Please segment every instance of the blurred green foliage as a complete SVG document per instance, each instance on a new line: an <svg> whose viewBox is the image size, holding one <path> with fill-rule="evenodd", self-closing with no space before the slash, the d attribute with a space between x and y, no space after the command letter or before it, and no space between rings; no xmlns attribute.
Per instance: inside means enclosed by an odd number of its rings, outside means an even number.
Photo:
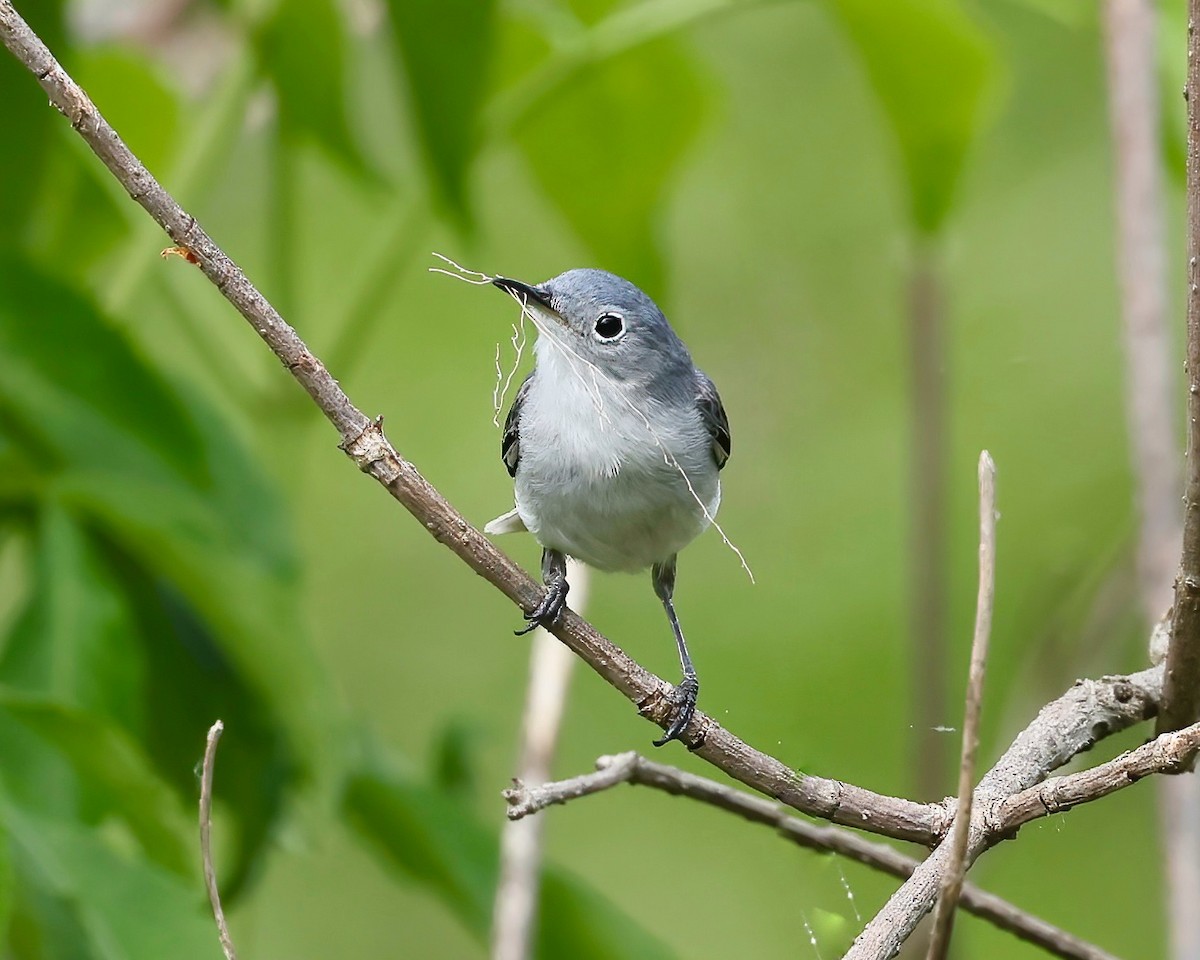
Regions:
<svg viewBox="0 0 1200 960"><path fill-rule="evenodd" d="M586 262L619 271L654 293L721 388L737 437L721 518L759 575L753 590L715 536L685 553L678 598L705 684L703 708L792 765L903 794L909 726L903 617L908 512L903 294L910 247L936 235L942 246L950 316L952 596L956 678L964 676L974 593L974 460L983 445L998 459L1003 524L984 755L994 756L1037 706L1079 674L1132 668L1143 662L1127 553L1131 521L1112 278L1108 142L1097 21L1078 4L1045 0L766 3L732 0L199 1L160 8L82 1L17 4L149 166L262 285L366 410L386 414L391 438L475 522L504 511L511 495L492 424L493 343L507 339L508 301L425 272L434 248L476 268L538 280ZM118 189L21 68L0 57L0 166L0 935L11 958L214 957L217 941L203 904L192 820L205 729L218 716L227 724L216 775L218 866L243 956L271 956L482 955L528 647L509 636L517 615L344 463L327 428L218 294L185 262L157 258L166 238ZM767 832L650 791L620 790L550 814L540 957L811 956L838 953L894 884L853 866L795 851ZM1154 955L1162 941L1150 791L1142 788L1024 831L1021 845L980 865L982 883L1119 954ZM599 754L647 746L653 732L608 688L577 677L558 769L575 774ZM592 619L652 669L672 670L673 648L647 583L614 576L596 582ZM1015 940L965 919L958 934L971 950L996 958L1032 955ZM1165 99L1164 151L1178 154L1180 103ZM517 538L502 545L535 565L536 546ZM1172 52L1162 63L1168 88L1184 62ZM1178 17L1165 33L1164 51L1180 51Z"/></svg>
<svg viewBox="0 0 1200 960"><path fill-rule="evenodd" d="M869 77L898 140L908 185L912 220L921 232L936 233L952 210L954 194L968 151L979 128L984 100L994 67L991 48L982 30L955 0L902 0L884 5L865 0L835 0L830 4L860 53Z"/></svg>

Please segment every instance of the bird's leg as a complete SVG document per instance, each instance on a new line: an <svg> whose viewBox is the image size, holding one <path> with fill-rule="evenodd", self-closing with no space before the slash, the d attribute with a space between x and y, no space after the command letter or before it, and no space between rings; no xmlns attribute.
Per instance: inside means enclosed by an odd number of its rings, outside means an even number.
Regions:
<svg viewBox="0 0 1200 960"><path fill-rule="evenodd" d="M661 739L654 741L654 746L662 746L672 740L678 739L691 720L695 710L699 687L698 678L689 654L673 603L673 592L676 574L676 559L673 555L668 561L652 566L652 579L655 591L663 604L676 639L683 675L681 682L675 689L672 696L675 711L674 716Z"/></svg>
<svg viewBox="0 0 1200 960"><path fill-rule="evenodd" d="M530 632L539 626L548 626L557 618L566 605L566 599L569 588L566 577L566 556L558 551L547 548L542 551L542 575L546 590L545 595L534 610L525 614L527 625L522 629L513 632L519 637Z"/></svg>

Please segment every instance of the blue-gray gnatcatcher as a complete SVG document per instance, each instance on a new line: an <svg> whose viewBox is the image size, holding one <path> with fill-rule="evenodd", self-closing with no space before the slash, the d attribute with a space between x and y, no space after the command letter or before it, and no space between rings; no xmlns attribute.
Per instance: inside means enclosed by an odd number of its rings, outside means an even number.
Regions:
<svg viewBox="0 0 1200 960"><path fill-rule="evenodd" d="M543 547L542 572L547 591L520 634L553 621L566 604L566 555L602 570L631 572L651 568L653 588L665 607L677 644L684 677L674 693L674 715L659 745L680 737L695 711L699 684L672 601L678 552L713 522L720 500L719 474L731 450L729 422L713 382L693 364L690 354L653 301L629 281L600 270L576 268L537 286L497 276L491 282L520 300L538 329L534 369L519 389L505 422L501 457L515 481L515 509L486 525L488 534L529 530Z"/></svg>

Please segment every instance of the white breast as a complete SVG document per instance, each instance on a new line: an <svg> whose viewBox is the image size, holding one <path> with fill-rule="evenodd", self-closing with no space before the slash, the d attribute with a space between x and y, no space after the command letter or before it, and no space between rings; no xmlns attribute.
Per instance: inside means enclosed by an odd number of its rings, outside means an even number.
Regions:
<svg viewBox="0 0 1200 960"><path fill-rule="evenodd" d="M560 346L540 338L537 370L522 407L520 425L520 460L516 476L516 506L521 519L543 546L558 550L603 570L636 571L669 558L708 527L720 503L720 485L707 431L695 406L669 408L626 392L584 361L565 355Z"/></svg>

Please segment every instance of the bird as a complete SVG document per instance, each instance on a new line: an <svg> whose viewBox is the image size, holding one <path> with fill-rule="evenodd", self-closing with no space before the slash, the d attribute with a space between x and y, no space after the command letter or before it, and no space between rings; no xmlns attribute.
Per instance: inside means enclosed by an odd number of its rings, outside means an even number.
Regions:
<svg viewBox="0 0 1200 960"><path fill-rule="evenodd" d="M695 712L700 685L673 602L678 553L714 522L721 499L720 473L732 452L729 420L714 382L696 367L689 352L655 302L632 282L601 269L572 269L537 285L497 275L490 282L516 299L537 328L533 369L518 390L504 422L500 456L514 482L514 508L486 525L488 535L528 530L543 548L541 571L546 592L517 634L554 623L567 603L566 557L571 557L601 571L639 572L649 568L654 591L665 609L677 647L683 677L671 694L671 713L658 747L681 738Z"/></svg>

